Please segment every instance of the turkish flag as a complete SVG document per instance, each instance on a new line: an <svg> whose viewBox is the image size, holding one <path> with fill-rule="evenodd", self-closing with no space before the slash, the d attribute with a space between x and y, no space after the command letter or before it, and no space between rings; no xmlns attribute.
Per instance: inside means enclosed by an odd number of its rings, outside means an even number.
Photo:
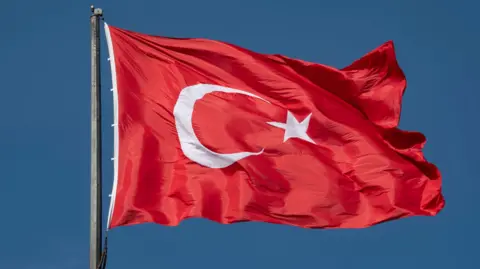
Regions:
<svg viewBox="0 0 480 269"><path fill-rule="evenodd" d="M434 165L426 161L422 153L425 138L421 133L398 130L402 96L407 82L397 63L392 42L387 42L344 69L340 69L277 55L260 54L226 43L212 40L168 38L142 34L106 25L106 29L112 72L115 114L115 132L114 184L109 216L109 228L149 222L173 226L188 218L205 218L224 224L245 221L257 221L313 228L360 228L403 217L419 215L435 215L445 206L441 190L441 175Z"/></svg>

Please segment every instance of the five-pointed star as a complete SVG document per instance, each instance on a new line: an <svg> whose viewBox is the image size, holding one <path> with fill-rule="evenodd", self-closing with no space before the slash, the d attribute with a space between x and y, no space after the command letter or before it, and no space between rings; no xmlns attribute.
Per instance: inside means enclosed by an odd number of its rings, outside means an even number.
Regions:
<svg viewBox="0 0 480 269"><path fill-rule="evenodd" d="M307 134L309 123L312 113L311 113L301 122L298 121L290 111L287 111L287 116L286 123L276 122L266 122L269 124L276 127L281 128L285 130L284 138L284 142L291 138L298 138L307 141L311 143L316 144Z"/></svg>

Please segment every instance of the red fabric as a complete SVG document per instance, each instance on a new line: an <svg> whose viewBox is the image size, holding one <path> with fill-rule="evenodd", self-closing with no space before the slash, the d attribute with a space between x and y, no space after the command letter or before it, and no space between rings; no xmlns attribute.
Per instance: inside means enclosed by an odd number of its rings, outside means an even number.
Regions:
<svg viewBox="0 0 480 269"><path fill-rule="evenodd" d="M175 226L184 219L194 217L206 218L221 223L232 223L242 221L258 221L314 228L362 228L386 221L416 215L435 215L445 206L441 190L441 175L435 166L426 161L422 153L425 138L421 133L401 131L397 128L406 80L396 61L393 43L387 42L344 69L340 69L277 55L263 55L223 42L201 39L179 39L150 36L109 26L117 76L119 140L118 155L118 181L109 228L148 222ZM196 135L207 148L218 153L265 150L262 154L245 158L225 168L211 168L203 166L187 158L180 147L173 110L182 89L197 84L214 84L242 90L260 96L270 103L246 95L218 92L207 94L195 104L192 120ZM283 142L285 130L270 125L265 122L284 122L290 110L299 122L312 112L307 134L314 140L315 144L294 137Z"/></svg>

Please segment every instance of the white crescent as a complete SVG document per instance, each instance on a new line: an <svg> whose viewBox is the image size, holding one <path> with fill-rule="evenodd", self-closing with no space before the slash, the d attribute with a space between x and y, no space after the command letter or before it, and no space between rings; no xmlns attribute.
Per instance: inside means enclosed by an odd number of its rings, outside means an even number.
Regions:
<svg viewBox="0 0 480 269"><path fill-rule="evenodd" d="M174 108L173 112L175 120L176 128L182 150L186 157L195 162L204 166L212 168L223 168L231 165L239 160L250 156L262 154L264 149L258 152L242 152L223 154L214 152L205 147L199 140L194 131L192 123L192 118L195 102L203 98L206 94L214 92L237 93L257 98L269 103L267 100L248 92L240 90L217 85L205 84L199 84L191 86L185 87L180 93Z"/></svg>

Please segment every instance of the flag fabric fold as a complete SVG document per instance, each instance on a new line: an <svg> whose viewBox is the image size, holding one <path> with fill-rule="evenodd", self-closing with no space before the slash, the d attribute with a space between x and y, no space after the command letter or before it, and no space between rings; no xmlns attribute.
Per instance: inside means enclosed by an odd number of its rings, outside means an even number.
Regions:
<svg viewBox="0 0 480 269"><path fill-rule="evenodd" d="M393 42L389 41L342 69L278 55L259 54L228 43L205 39L161 37L143 34L105 25L112 71L115 114L115 177L109 216L109 228L150 222L173 226L188 218L205 218L224 224L245 221L256 221L310 228L361 228L408 216L432 216L441 211L445 203L441 190L441 176L437 167L426 160L422 152L426 140L424 134L399 130L402 96L406 87L406 79L396 60Z"/></svg>

